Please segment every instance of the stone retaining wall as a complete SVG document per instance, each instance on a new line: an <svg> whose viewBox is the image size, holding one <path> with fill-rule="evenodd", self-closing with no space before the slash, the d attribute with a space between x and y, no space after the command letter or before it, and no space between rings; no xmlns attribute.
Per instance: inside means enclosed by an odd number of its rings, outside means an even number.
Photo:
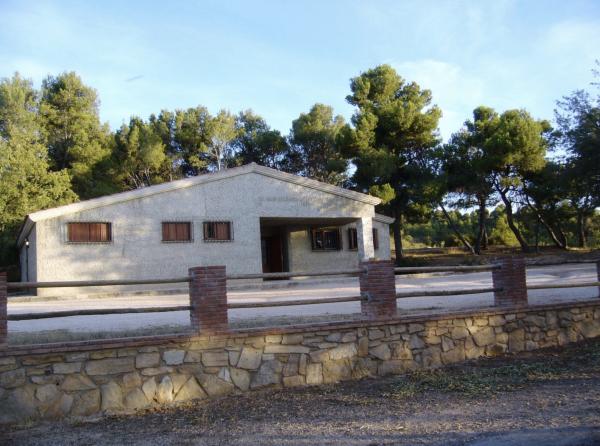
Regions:
<svg viewBox="0 0 600 446"><path fill-rule="evenodd" d="M562 345L600 335L600 302L566 305L493 310L432 316L332 324L327 326L291 327L260 332L256 330L209 336L158 338L84 343L41 348L13 349L0 353L0 423L29 420L85 416L125 411L254 390L270 386L289 387L329 383L372 376L403 373L411 370L437 367L480 357Z"/></svg>

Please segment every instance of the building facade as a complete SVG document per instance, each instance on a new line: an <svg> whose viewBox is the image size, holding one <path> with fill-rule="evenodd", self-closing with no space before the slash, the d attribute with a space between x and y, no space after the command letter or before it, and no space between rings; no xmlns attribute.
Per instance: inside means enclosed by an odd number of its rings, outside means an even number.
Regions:
<svg viewBox="0 0 600 446"><path fill-rule="evenodd" d="M394 219L375 214L374 206L380 202L377 198L254 164L249 165L76 203L30 214L26 219L18 238L22 281L138 279L168 278L185 275L189 267L208 265L226 265L228 273L237 274L286 271L295 272L310 272L328 270L341 270L357 266L360 259L375 258L390 259L389 225Z"/></svg>

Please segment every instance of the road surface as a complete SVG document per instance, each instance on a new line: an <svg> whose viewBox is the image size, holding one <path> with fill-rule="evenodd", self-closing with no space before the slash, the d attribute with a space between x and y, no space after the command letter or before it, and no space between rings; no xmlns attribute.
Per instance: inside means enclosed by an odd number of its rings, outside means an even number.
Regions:
<svg viewBox="0 0 600 446"><path fill-rule="evenodd" d="M189 313L185 311L159 313L69 317L9 322L9 333L57 330L67 330L75 332L120 331L162 326L184 326L189 324ZM187 294L176 295L146 296L137 295L106 298L91 297L54 300L37 299L27 302L9 301L8 314L84 309L187 305L190 301ZM230 302L260 302L309 299L360 295L357 278L344 278L333 282L312 284L304 283L293 287L280 289L229 291L228 296ZM442 290L484 288L492 286L490 271L465 274L439 275L428 277L396 276L396 291ZM360 312L360 304L356 302L343 303L230 310L229 317L231 322L249 319L289 316L307 317L314 316L349 314ZM472 295L398 299L399 311L412 312L429 311L443 309L462 309L491 306L494 298L491 293ZM563 265L528 268L527 275L528 284L592 282L597 280L595 264L568 264ZM529 292L529 302L535 304L591 299L598 296L598 287L538 290Z"/></svg>

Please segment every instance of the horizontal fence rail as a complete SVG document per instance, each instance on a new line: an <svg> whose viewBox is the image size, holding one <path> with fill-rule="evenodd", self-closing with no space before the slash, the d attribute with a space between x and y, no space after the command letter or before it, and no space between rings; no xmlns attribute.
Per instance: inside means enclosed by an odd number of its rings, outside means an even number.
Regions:
<svg viewBox="0 0 600 446"><path fill-rule="evenodd" d="M364 271L361 269L351 269L347 270L334 271L312 272L285 272L267 273L245 274L229 274L225 277L229 280L254 279L281 279L295 277L315 277L324 276L347 275L357 275Z"/></svg>
<svg viewBox="0 0 600 446"><path fill-rule="evenodd" d="M481 294L493 292L497 292L502 291L502 288L480 288L476 289L470 289L450 290L428 291L402 292L395 295L397 299L417 297L449 296L453 296L475 294Z"/></svg>
<svg viewBox="0 0 600 446"><path fill-rule="evenodd" d="M258 308L281 306L288 306L309 305L335 303L350 302L365 300L360 296L347 296L349 297L325 298L282 301L263 302L245 303L236 303L228 304L228 309Z"/></svg>
<svg viewBox="0 0 600 446"><path fill-rule="evenodd" d="M88 287L95 286L106 286L129 285L147 285L160 284L183 283L190 282L191 280L189 276L174 278L162 279L116 280L104 280L64 281L40 282L7 282L7 289L12 290L38 288Z"/></svg>
<svg viewBox="0 0 600 446"><path fill-rule="evenodd" d="M572 288L589 287L593 287L600 286L600 281L595 282L587 282L568 284L555 284L533 285L528 285L527 288L529 290L552 289Z"/></svg>
<svg viewBox="0 0 600 446"><path fill-rule="evenodd" d="M488 265L459 266L422 267L398 267L394 268L394 272L397 274L428 273L435 272L479 272L492 271L501 268L501 265L497 264L492 264Z"/></svg>
<svg viewBox="0 0 600 446"><path fill-rule="evenodd" d="M66 317L79 316L104 315L118 314L139 313L175 312L176 311L189 311L191 307L188 304L183 306L157 307L121 308L113 309L97 309L71 310L48 312L25 313L11 314L7 316L7 321L17 321L41 319Z"/></svg>

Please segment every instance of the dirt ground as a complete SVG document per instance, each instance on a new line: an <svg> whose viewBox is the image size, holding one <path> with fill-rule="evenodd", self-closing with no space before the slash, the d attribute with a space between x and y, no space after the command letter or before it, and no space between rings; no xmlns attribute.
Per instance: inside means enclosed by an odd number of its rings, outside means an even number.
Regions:
<svg viewBox="0 0 600 446"><path fill-rule="evenodd" d="M470 445L474 446L523 445L589 446L600 444L600 340L565 348L478 361L436 371L417 372L410 375L291 390L273 389L167 409L95 420L47 423L0 428L0 444L13 445L324 445Z"/></svg>

